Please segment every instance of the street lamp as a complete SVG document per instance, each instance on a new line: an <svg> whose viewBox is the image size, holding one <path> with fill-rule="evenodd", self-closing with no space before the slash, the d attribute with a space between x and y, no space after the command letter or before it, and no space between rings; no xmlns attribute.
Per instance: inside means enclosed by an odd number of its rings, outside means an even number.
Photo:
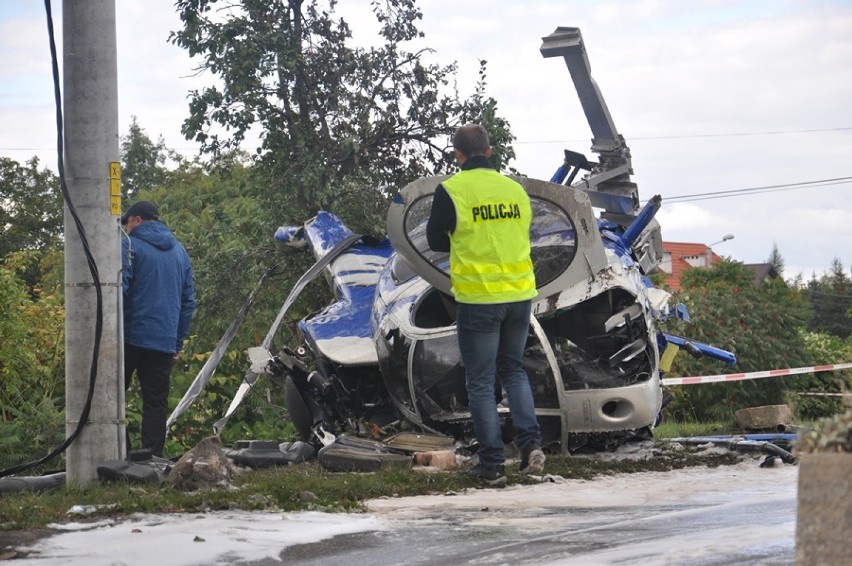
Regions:
<svg viewBox="0 0 852 566"><path fill-rule="evenodd" d="M724 236L723 236L722 240L715 242L714 243L707 246L708 248L712 248L715 245L734 239L735 236L732 234L728 234Z"/></svg>
<svg viewBox="0 0 852 566"><path fill-rule="evenodd" d="M706 263L706 267L708 268L712 267L712 256L713 254L712 247L718 244L726 242L726 241L734 239L735 236L732 234L726 234L721 240L707 246Z"/></svg>

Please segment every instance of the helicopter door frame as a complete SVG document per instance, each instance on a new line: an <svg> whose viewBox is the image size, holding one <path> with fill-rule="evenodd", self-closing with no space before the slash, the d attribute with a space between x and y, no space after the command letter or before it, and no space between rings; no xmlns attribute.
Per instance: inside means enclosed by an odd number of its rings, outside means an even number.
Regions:
<svg viewBox="0 0 852 566"><path fill-rule="evenodd" d="M532 300L539 300L556 294L578 283L590 280L609 265L589 197L583 192L566 186L527 177L510 176L521 185L530 197L534 211L530 234L540 234L548 229L535 212L543 207L550 208L554 206L570 219L571 226L575 245L569 260L559 273L545 281L537 287L538 295ZM450 177L446 175L421 178L403 187L393 199L387 215L387 234L394 248L410 265L415 272L441 292L451 296L451 284L448 269L448 254L431 252L425 239L425 225L431 206L431 199L437 186ZM419 250L406 228L406 222L409 218L413 227L419 229L415 236L422 246ZM436 265L434 261L440 261L444 267Z"/></svg>

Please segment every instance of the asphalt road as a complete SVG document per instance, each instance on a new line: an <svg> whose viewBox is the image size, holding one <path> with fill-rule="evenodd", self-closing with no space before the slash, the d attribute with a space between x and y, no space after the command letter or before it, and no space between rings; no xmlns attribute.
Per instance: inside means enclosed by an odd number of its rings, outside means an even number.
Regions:
<svg viewBox="0 0 852 566"><path fill-rule="evenodd" d="M758 459L748 459L735 466L617 475L588 481L547 478L539 485L477 490L456 494L372 500L367 514L349 515L317 513L266 513L222 512L191 516L145 516L115 523L66 525L64 533L42 540L26 550L29 556L13 564L54 564L187 566L196 564L295 565L352 566L356 565L537 564L703 565L794 564L797 466L760 469Z"/></svg>

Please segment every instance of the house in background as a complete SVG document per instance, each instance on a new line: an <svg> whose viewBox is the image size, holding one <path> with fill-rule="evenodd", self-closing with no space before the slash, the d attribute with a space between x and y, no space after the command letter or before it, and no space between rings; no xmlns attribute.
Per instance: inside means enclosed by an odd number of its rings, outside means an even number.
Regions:
<svg viewBox="0 0 852 566"><path fill-rule="evenodd" d="M710 245L697 243L667 242L663 241L663 258L659 265L658 269L666 274L664 282L672 291L681 291L680 279L683 273L691 268L708 268L720 261L722 257L715 253ZM779 274L773 265L768 263L744 264L755 273L755 286L768 279L778 278Z"/></svg>
<svg viewBox="0 0 852 566"><path fill-rule="evenodd" d="M657 268L666 273L665 284L673 291L680 291L681 287L680 282L681 275L686 271L693 268L708 268L722 259L707 244L695 243L667 242L663 241L663 258Z"/></svg>

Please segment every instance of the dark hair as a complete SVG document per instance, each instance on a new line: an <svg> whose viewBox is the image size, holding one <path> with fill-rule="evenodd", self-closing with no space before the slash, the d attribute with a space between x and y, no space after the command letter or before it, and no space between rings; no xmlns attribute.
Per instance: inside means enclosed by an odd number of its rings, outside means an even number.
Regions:
<svg viewBox="0 0 852 566"><path fill-rule="evenodd" d="M454 148L460 151L466 157L470 157L476 155L484 155L490 146L487 132L481 125L469 123L462 126L457 129L453 138L453 144Z"/></svg>

